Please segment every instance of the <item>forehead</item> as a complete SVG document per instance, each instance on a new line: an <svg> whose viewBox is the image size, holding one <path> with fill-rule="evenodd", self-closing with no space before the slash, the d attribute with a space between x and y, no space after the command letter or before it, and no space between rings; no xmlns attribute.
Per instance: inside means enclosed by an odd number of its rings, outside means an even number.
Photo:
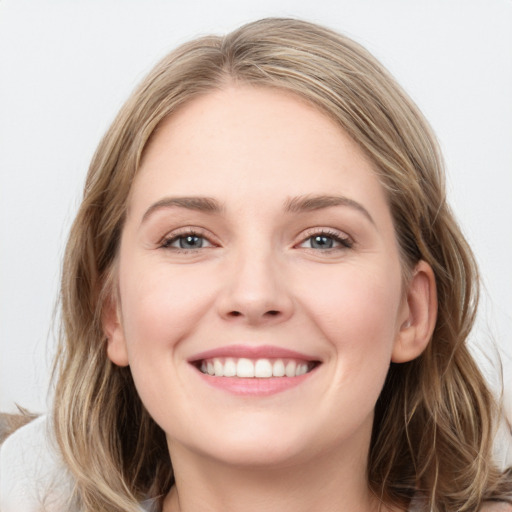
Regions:
<svg viewBox="0 0 512 512"><path fill-rule="evenodd" d="M372 164L359 147L335 122L317 108L292 93L274 89L245 86L231 86L194 99L161 123L145 150L140 169L133 186L132 200L150 201L156 195L166 192L179 195L217 196L222 200L256 197L293 196L308 194L344 193L359 201L364 194L367 200L386 206L384 191L377 179Z"/></svg>

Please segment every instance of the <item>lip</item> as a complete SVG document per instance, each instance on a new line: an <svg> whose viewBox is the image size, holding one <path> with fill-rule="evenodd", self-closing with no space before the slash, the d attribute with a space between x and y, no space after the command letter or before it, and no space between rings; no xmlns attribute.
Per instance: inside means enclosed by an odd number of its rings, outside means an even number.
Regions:
<svg viewBox="0 0 512 512"><path fill-rule="evenodd" d="M273 395L299 386L316 374L321 362L318 357L279 347L267 345L254 346L240 345L228 345L196 354L188 359L196 374L203 382L212 387L234 395L261 397ZM217 377L202 373L198 368L198 363L203 360L223 357L258 359L274 359L279 358L318 363L314 368L307 373L299 376L287 377L253 378L227 377Z"/></svg>
<svg viewBox="0 0 512 512"><path fill-rule="evenodd" d="M321 362L318 357L313 356L280 347L268 345L260 345L256 346L244 345L229 345L198 353L187 359L189 363L193 364L205 359L225 357L239 358L258 359L268 358L269 359L275 358L294 359L307 362Z"/></svg>
<svg viewBox="0 0 512 512"><path fill-rule="evenodd" d="M251 378L240 378L236 377L230 378L210 376L202 373L198 370L196 370L197 375L208 385L232 394L242 396L267 396L276 394L299 386L314 375L319 367L316 367L308 373L294 377Z"/></svg>

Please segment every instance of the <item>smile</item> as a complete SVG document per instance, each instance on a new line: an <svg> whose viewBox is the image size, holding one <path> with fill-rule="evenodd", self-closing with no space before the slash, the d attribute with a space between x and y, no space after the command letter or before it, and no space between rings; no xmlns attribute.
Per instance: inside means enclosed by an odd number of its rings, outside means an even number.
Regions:
<svg viewBox="0 0 512 512"><path fill-rule="evenodd" d="M311 371L315 366L315 362L308 362L291 359L277 359L261 358L257 359L241 358L233 358L229 357L225 358L216 357L209 359L204 359L197 366L202 373L212 376L219 377L257 378L286 377L297 377L305 374Z"/></svg>
<svg viewBox="0 0 512 512"><path fill-rule="evenodd" d="M248 345L228 345L194 355L188 361L195 369L202 381L213 387L236 395L249 396L266 396L276 394L298 386L307 381L315 374L322 363L321 358L280 347L265 345L252 346Z"/></svg>

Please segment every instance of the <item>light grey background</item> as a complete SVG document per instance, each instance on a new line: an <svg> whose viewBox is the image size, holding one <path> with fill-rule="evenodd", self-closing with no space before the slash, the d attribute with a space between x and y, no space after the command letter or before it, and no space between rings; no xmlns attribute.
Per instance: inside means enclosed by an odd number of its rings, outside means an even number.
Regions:
<svg viewBox="0 0 512 512"><path fill-rule="evenodd" d="M505 366L505 382L511 382L512 315L512 0L190 0L186 1L131 0L48 1L0 0L0 410L13 411L15 402L39 412L47 409L47 385L55 341L51 328L64 242L77 205L88 163L100 137L133 87L162 55L181 42L202 34L227 32L242 23L266 16L295 16L322 23L343 32L367 46L388 67L422 109L439 136L447 164L450 199L479 260L486 289L480 321L473 339L491 380L496 380L484 356L493 354L493 339L500 346Z"/></svg>

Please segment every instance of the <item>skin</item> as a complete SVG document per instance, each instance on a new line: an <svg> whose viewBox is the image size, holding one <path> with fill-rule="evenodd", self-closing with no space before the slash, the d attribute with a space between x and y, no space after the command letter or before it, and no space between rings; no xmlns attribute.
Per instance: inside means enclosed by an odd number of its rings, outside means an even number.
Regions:
<svg viewBox="0 0 512 512"><path fill-rule="evenodd" d="M385 194L368 159L339 126L297 97L280 91L232 85L192 101L161 125L147 149L131 191L118 261L118 296L104 318L110 360L119 365L129 365L143 404L166 433L177 482L165 500L164 511L324 511L336 510L369 511L379 509L366 484L366 464L375 404L391 361L402 362L418 357L428 343L435 322L436 300L433 274L427 263L419 262L405 286L392 219ZM278 346L310 355L322 363L299 386L267 396L241 396L207 385L198 370L187 361L196 353L233 344ZM291 198L334 196L350 199L348 204L298 211L285 209ZM181 206L161 206L170 197L208 197L222 205L218 212L201 211ZM181 250L179 245L192 230L204 247ZM330 249L315 245L313 236L322 236Z"/></svg>

